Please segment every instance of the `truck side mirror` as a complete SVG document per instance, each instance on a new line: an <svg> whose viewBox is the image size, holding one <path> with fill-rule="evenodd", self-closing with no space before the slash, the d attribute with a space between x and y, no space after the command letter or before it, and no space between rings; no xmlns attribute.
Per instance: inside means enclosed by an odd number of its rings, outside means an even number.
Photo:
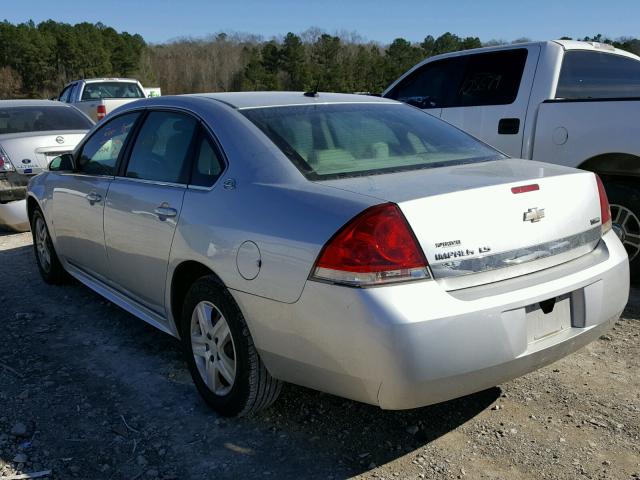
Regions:
<svg viewBox="0 0 640 480"><path fill-rule="evenodd" d="M61 172L66 171L73 171L75 167L74 159L72 154L68 153L56 157L49 163L48 170L51 171L57 171Z"/></svg>

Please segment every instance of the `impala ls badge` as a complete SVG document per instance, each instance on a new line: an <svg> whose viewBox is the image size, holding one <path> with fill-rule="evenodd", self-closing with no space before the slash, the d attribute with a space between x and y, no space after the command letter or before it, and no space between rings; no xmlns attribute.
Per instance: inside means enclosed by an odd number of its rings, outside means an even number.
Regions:
<svg viewBox="0 0 640 480"><path fill-rule="evenodd" d="M523 217L523 221L529 221L533 223L536 222L540 221L541 219L545 217L545 211L546 210L535 207L537 208L531 208L526 211L528 212L524 212Z"/></svg>

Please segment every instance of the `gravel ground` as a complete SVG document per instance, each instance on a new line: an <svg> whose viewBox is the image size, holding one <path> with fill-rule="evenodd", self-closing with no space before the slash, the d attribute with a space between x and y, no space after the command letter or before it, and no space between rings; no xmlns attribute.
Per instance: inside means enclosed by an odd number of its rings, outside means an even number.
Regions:
<svg viewBox="0 0 640 480"><path fill-rule="evenodd" d="M52 288L41 281L33 261L30 234L0 233L0 322L4 331L0 343L0 479L23 473L52 471L46 478L112 479L289 478L355 478L616 479L640 478L640 381L639 376L640 292L633 290L630 305L612 331L584 349L548 367L511 382L468 397L412 411L392 412L289 385L274 406L256 417L230 420L217 417L199 398L182 361L178 342L117 308L78 283Z"/></svg>

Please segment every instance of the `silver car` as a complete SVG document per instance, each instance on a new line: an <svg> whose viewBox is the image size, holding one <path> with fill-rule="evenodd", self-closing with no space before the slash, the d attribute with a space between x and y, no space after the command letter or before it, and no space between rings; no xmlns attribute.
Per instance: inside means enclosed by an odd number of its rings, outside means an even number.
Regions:
<svg viewBox="0 0 640 480"><path fill-rule="evenodd" d="M71 152L86 133L95 124L90 119L73 107L56 102L43 100L2 100L0 104L0 226L18 230L29 230L29 223L26 213L26 187L30 177L44 170L50 160L64 153Z"/></svg>
<svg viewBox="0 0 640 480"><path fill-rule="evenodd" d="M627 254L611 228L609 206L601 182L593 173L537 162L510 159L459 130L415 108L390 100L353 95L256 92L194 95L140 100L122 107L93 129L73 153L54 159L48 171L31 180L28 190L28 208L38 266L46 282L57 283L68 273L108 299L161 330L182 339L187 362L197 389L211 406L223 415L247 415L271 404L279 394L283 380L390 409L419 407L485 389L557 360L600 336L621 313L627 301L629 287Z"/></svg>

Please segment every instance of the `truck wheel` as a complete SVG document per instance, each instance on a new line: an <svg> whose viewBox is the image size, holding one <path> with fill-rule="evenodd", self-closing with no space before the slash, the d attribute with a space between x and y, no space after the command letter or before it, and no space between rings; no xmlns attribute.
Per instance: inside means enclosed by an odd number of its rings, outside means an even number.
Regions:
<svg viewBox="0 0 640 480"><path fill-rule="evenodd" d="M629 256L630 270L631 280L635 283L640 281L640 193L636 187L626 184L614 182L608 182L605 187L610 204L612 220L612 229L621 240Z"/></svg>

